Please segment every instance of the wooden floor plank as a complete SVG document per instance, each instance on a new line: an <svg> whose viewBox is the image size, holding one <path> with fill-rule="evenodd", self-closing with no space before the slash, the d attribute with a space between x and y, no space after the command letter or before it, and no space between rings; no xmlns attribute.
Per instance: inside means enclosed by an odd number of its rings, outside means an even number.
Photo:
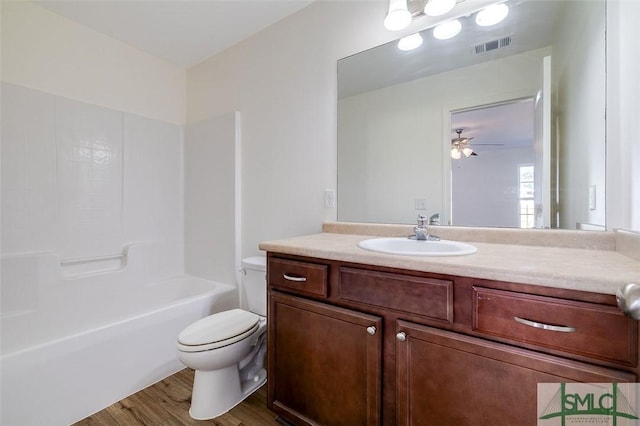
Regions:
<svg viewBox="0 0 640 426"><path fill-rule="evenodd" d="M74 426L169 426L192 425L237 426L282 426L276 421L277 415L266 408L266 385L259 389L237 406L221 416L211 420L197 421L191 418L188 413L190 405L191 394L194 372L190 369L185 369L97 413L78 422Z"/></svg>
<svg viewBox="0 0 640 426"><path fill-rule="evenodd" d="M75 425L80 426L118 426L117 422L105 409L99 412L76 423Z"/></svg>

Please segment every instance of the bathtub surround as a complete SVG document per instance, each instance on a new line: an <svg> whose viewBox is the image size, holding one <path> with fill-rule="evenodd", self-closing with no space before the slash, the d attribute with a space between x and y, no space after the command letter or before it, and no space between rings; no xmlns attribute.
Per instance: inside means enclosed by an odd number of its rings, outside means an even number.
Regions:
<svg viewBox="0 0 640 426"><path fill-rule="evenodd" d="M238 293L232 273L224 284L184 274L183 246L183 129L179 126L6 83L2 83L2 360L2 424L66 424L76 421L183 368L175 355L174 341L182 328L205 315L238 306Z"/></svg>
<svg viewBox="0 0 640 426"><path fill-rule="evenodd" d="M21 253L50 252L59 256L61 261L119 255L127 243L138 241L158 241L163 253L152 269L155 278L179 275L183 270L183 238L182 129L178 126L88 104L14 85L2 83L2 255ZM12 309L3 305L4 312Z"/></svg>

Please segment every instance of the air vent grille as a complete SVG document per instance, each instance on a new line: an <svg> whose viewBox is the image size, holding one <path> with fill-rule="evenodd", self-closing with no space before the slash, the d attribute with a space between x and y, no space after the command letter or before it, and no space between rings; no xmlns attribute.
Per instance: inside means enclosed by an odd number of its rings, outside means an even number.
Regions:
<svg viewBox="0 0 640 426"><path fill-rule="evenodd" d="M486 53L494 50L507 47L511 44L512 40L512 36L507 36L502 38L490 41L485 43L479 44L475 46L475 53L478 54Z"/></svg>

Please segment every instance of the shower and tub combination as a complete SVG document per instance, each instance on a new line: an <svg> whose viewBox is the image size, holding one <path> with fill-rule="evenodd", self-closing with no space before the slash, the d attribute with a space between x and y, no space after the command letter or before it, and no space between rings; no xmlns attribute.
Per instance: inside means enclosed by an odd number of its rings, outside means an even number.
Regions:
<svg viewBox="0 0 640 426"><path fill-rule="evenodd" d="M3 82L1 102L1 218L1 386L0 425L71 424L183 368L176 354L176 338L183 329L200 318L240 306L240 285L239 200L237 113L230 113L184 127Z"/></svg>
<svg viewBox="0 0 640 426"><path fill-rule="evenodd" d="M176 356L175 340L182 329L202 317L238 306L237 287L187 275L167 279L149 280L149 275L145 270L154 258L154 243L138 243L126 247L120 256L62 261L54 254L5 255L2 260L2 314L1 325L2 425L66 425L79 420L184 368Z"/></svg>

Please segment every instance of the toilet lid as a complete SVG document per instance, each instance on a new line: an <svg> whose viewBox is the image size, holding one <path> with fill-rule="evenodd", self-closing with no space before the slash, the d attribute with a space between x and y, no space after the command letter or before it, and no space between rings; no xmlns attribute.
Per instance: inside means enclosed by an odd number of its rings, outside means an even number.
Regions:
<svg viewBox="0 0 640 426"><path fill-rule="evenodd" d="M186 327L178 336L178 343L182 346L192 347L193 351L203 350L202 346L207 345L209 349L234 343L257 329L260 318L258 315L241 309L235 309L217 313L201 319ZM219 343L222 345L213 345Z"/></svg>

